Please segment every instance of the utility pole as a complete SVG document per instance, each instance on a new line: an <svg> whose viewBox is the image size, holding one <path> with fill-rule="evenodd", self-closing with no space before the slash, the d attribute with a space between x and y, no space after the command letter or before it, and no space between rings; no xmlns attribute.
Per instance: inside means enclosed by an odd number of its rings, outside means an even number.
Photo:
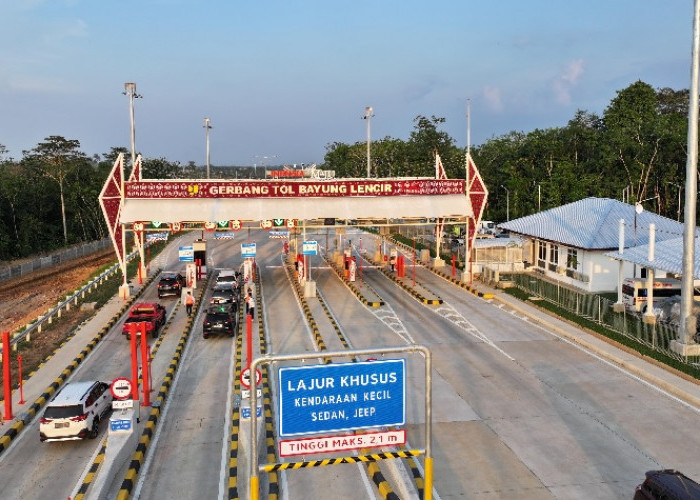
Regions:
<svg viewBox="0 0 700 500"><path fill-rule="evenodd" d="M365 107L365 114L363 118L367 121L367 143L366 147L367 167L367 178L371 177L371 164L370 141L370 123L371 119L374 115L372 114L374 109L370 106Z"/></svg>
<svg viewBox="0 0 700 500"><path fill-rule="evenodd" d="M212 127L211 126L211 122L210 118L204 118L204 127L206 130L206 178L209 179L210 177L210 150L209 135L209 131Z"/></svg>

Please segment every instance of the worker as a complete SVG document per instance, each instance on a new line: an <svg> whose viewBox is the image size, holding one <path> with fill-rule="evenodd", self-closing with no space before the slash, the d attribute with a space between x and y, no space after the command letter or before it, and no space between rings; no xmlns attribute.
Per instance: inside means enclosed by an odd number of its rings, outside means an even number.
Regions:
<svg viewBox="0 0 700 500"><path fill-rule="evenodd" d="M192 291L188 291L186 296L185 298L185 302L186 312L188 316L190 316L192 311L192 308L195 302L195 300L191 292Z"/></svg>

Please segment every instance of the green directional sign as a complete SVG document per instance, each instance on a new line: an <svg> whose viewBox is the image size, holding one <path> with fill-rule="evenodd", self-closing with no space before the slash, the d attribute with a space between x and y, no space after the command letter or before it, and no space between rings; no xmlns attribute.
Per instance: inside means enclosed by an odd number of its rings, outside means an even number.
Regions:
<svg viewBox="0 0 700 500"><path fill-rule="evenodd" d="M162 222L156 221L151 221L151 226L155 228L160 228Z"/></svg>
<svg viewBox="0 0 700 500"><path fill-rule="evenodd" d="M285 219L273 219L273 226L276 227L281 227L285 225Z"/></svg>
<svg viewBox="0 0 700 500"><path fill-rule="evenodd" d="M218 226L222 228L228 227L229 223L229 221L227 220L225 221L220 221L218 222Z"/></svg>

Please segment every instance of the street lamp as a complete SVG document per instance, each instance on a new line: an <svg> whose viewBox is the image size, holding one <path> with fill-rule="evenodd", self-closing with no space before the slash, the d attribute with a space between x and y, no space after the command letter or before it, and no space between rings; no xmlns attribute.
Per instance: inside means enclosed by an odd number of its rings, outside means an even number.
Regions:
<svg viewBox="0 0 700 500"><path fill-rule="evenodd" d="M130 120L131 140L131 145L132 167L133 168L135 164L135 135L134 112L134 98L142 98L142 95L136 93L136 84L132 82L128 82L124 84L125 89L122 95L127 95L129 98Z"/></svg>
<svg viewBox="0 0 700 500"><path fill-rule="evenodd" d="M678 200L677 217L677 221L680 222L681 206L681 192L682 186L678 184L671 182L667 181L666 183L670 185L675 186L678 190Z"/></svg>
<svg viewBox="0 0 700 500"><path fill-rule="evenodd" d="M502 185L500 187L504 189L506 191L507 195L507 221L509 221L509 189Z"/></svg>
<svg viewBox="0 0 700 500"><path fill-rule="evenodd" d="M367 144L366 149L367 149L366 153L367 159L367 177L369 178L371 174L370 172L371 168L370 142L370 125L371 117L373 117L373 109L370 105L365 108L365 116L361 118L367 120Z"/></svg>
<svg viewBox="0 0 700 500"><path fill-rule="evenodd" d="M208 180L210 177L210 158L209 137L209 131L212 127L211 126L211 122L210 118L204 118L204 127L206 130L206 176Z"/></svg>

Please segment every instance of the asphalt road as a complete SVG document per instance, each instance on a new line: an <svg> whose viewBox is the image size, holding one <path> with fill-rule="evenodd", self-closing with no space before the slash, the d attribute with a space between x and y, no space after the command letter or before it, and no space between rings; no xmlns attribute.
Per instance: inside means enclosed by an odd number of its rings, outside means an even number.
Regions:
<svg viewBox="0 0 700 500"><path fill-rule="evenodd" d="M432 442L434 498L630 498L646 470L672 467L700 479L700 466L695 458L700 439L695 431L700 424L700 410L669 391L669 387L681 388L700 399L692 385L636 360L634 371L608 359L629 356L615 351L588 350L572 337L589 338L572 326L505 299L482 299L418 266L415 280L442 298L442 305L425 305L366 262L358 288L369 287L386 302L381 308L365 307L322 258L312 257L310 271L320 297L305 299L328 350L364 349L421 344L430 348L432 359ZM227 337L201 338L201 316L196 322L139 477L135 495L141 498L226 498L234 491L239 498L249 498L249 424L240 417L240 386L235 379L246 362L245 345ZM4 498L66 498L74 493L102 440L39 443L37 419L0 456L0 479ZM262 230L249 234L256 241L262 311L257 311L253 333L255 357L263 344L269 354L316 353L319 346L291 282L291 272L281 264L281 240L269 240ZM272 488L279 488L280 498L382 498L388 487L402 498L417 498L407 459L384 460L378 465L385 482L378 487L372 470L365 465L352 464L284 470L274 477L260 472L261 498ZM422 449L426 447L424 360L418 354L405 355L407 378L406 411L407 449ZM108 379L128 375L128 346L117 325L80 367L74 379ZM162 379L186 321L183 308L174 308L174 299L164 299L172 319L154 361L154 384ZM241 242L249 236L242 234L240 240L210 242L209 253L213 267L239 267ZM46 387L75 354L66 351L36 374L35 387ZM267 455L265 435L261 434L256 450L260 464L281 460ZM277 380L271 375L271 421L277 424ZM124 464L111 482L109 498L115 496L129 464ZM160 257L163 268L178 268L177 252L172 250ZM638 374L647 370L665 383L650 383ZM299 461L330 457L325 455L287 457L283 461ZM371 254L376 243L365 233L362 247ZM346 344L340 340L327 315L336 319ZM256 324L264 320L265 338L260 340ZM322 353L306 363L324 363ZM299 362L277 363L269 372L273 376L279 366ZM327 244L324 234L316 236L322 248ZM360 233L343 237L357 242ZM425 463L421 456L416 466L421 471ZM155 290L147 290L144 299L155 295Z"/></svg>

